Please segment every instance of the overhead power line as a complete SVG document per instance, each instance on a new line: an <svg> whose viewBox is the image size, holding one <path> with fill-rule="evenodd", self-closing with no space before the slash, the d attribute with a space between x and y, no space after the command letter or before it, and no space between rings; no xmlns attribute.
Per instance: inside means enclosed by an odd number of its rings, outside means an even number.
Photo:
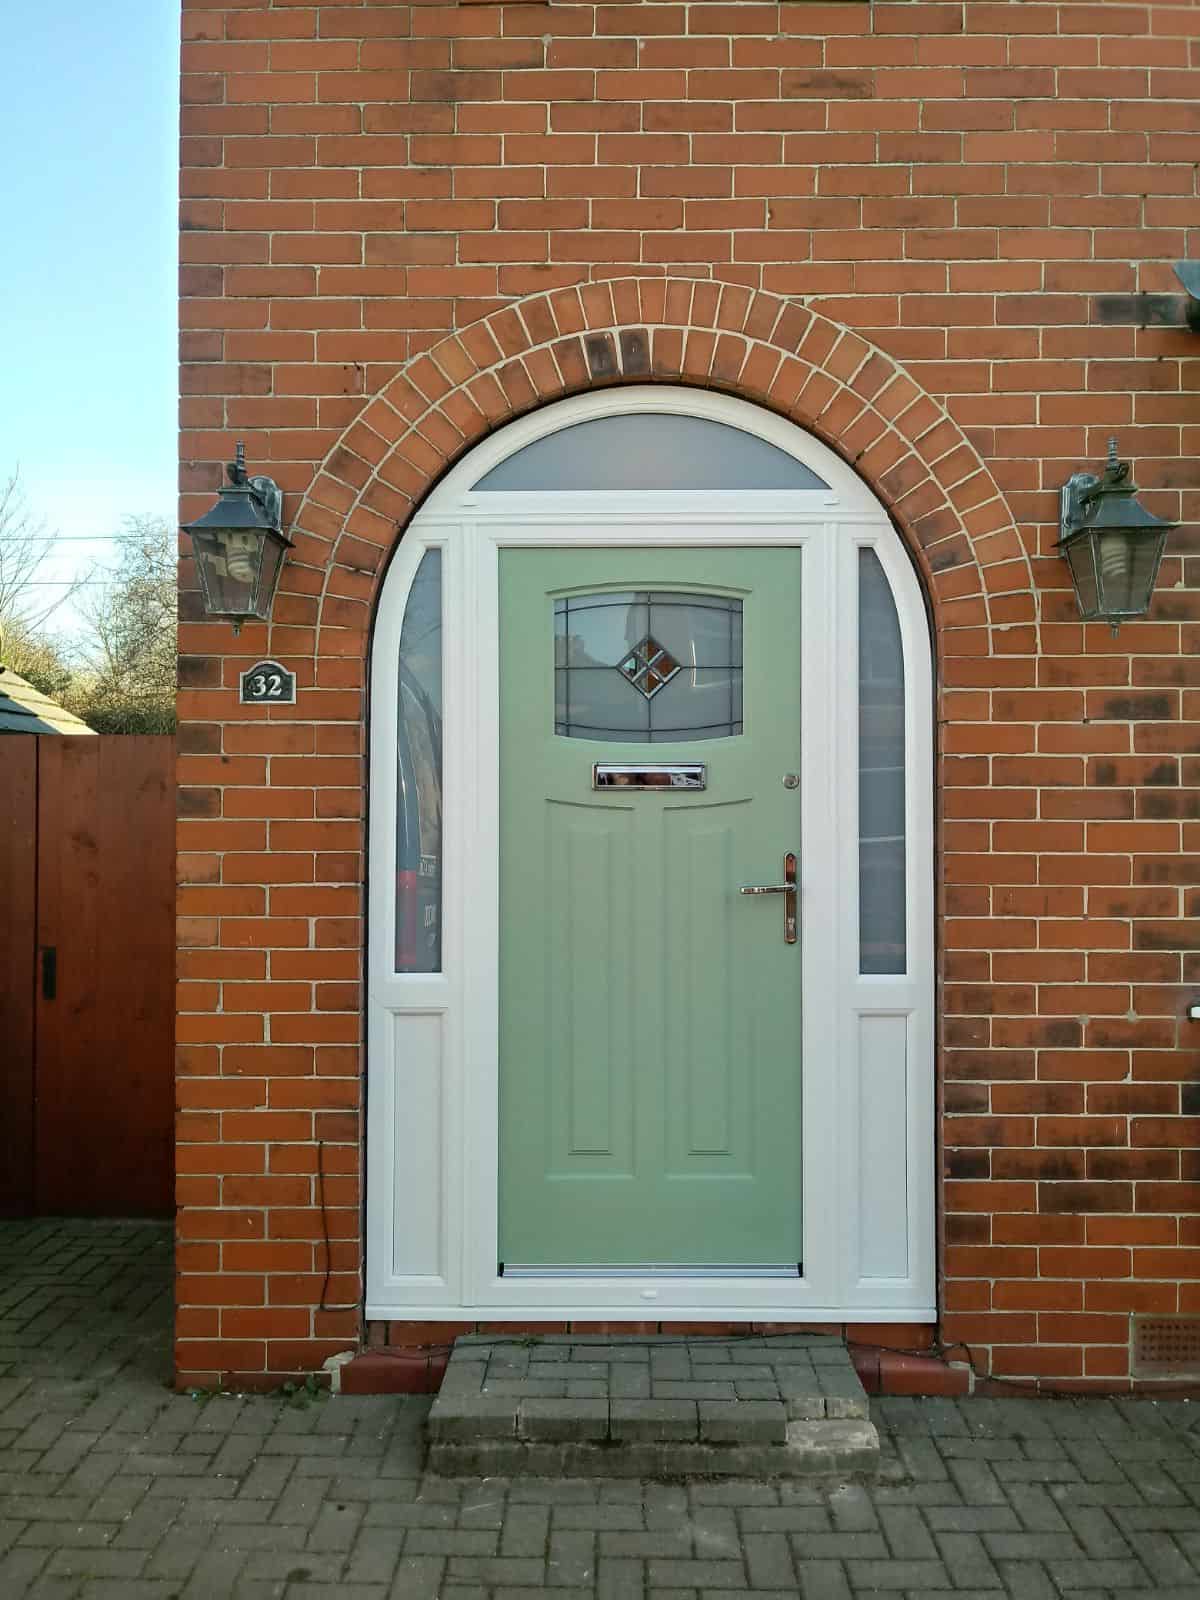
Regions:
<svg viewBox="0 0 1200 1600"><path fill-rule="evenodd" d="M130 542L135 543L154 536L151 535L121 533L71 536L31 537L21 536L20 540L21 544L40 544L53 545L78 542ZM3 536L0 534L0 548L3 543Z"/></svg>

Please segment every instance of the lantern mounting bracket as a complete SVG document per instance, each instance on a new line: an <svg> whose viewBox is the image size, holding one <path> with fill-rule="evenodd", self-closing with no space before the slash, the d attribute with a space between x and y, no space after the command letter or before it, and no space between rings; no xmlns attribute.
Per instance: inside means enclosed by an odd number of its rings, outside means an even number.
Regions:
<svg viewBox="0 0 1200 1600"><path fill-rule="evenodd" d="M249 475L246 470L244 441L237 441L235 449L235 460L226 463L226 473L231 486L249 493L261 509L263 523L277 530L282 528L282 492L271 477L263 475Z"/></svg>
<svg viewBox="0 0 1200 1600"><path fill-rule="evenodd" d="M1126 485L1130 472L1130 463L1118 459L1116 438L1110 438L1108 442L1108 457L1102 477L1090 472L1073 473L1061 490L1060 519L1061 533L1064 538L1086 521L1089 508L1106 492Z"/></svg>

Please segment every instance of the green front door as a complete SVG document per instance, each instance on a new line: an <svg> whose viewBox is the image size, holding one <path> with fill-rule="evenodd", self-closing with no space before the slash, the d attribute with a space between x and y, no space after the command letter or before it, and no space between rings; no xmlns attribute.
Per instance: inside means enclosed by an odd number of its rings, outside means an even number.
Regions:
<svg viewBox="0 0 1200 1600"><path fill-rule="evenodd" d="M500 555L500 1261L507 1272L526 1267L797 1268L801 1255L801 944L787 941L784 894L742 895L740 886L780 884L787 852L798 852L801 820L800 551L786 548L506 549Z"/></svg>

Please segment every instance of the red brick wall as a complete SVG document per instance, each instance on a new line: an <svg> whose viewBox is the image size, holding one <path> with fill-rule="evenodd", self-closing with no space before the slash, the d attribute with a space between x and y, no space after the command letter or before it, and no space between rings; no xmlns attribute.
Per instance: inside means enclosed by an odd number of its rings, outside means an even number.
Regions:
<svg viewBox="0 0 1200 1600"><path fill-rule="evenodd" d="M635 376L620 330L650 329L652 376L722 386L789 413L858 464L913 548L933 601L940 690L940 1073L945 1101L941 1335L968 1342L981 1371L1054 1382L1128 1383L1128 1314L1199 1310L1200 1028L1183 1017L1200 984L1200 609L1193 529L1174 533L1151 619L1109 632L1079 625L1054 542L1057 485L1117 434L1155 511L1186 522L1198 509L1197 338L1181 330L1099 325L1096 295L1174 288L1168 262L1195 249L1200 13L1194 5L993 3L402 5L184 2L181 501L185 518L207 506L235 438L283 486L295 541L270 630L203 622L185 563L180 692L179 1372L180 1382L257 1381L308 1369L360 1338L364 674L371 606L387 551L432 478L484 430L550 396ZM269 649L299 673L298 707L266 714L237 707L237 671Z"/></svg>

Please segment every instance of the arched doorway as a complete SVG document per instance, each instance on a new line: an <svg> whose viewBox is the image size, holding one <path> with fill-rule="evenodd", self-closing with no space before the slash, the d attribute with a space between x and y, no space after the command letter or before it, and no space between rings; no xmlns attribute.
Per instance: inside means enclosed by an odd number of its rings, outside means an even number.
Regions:
<svg viewBox="0 0 1200 1600"><path fill-rule="evenodd" d="M703 390L620 387L553 404L491 435L443 480L410 525L382 590L372 656L367 1318L932 1319L934 1313L932 715L929 641L918 581L882 506L831 450L771 412Z"/></svg>

